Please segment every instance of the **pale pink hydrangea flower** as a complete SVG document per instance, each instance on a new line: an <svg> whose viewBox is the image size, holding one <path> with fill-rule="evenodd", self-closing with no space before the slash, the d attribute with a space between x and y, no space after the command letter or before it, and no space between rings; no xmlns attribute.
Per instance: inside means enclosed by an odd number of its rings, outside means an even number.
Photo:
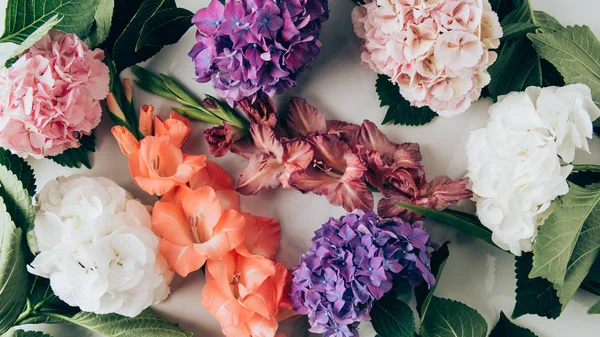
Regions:
<svg viewBox="0 0 600 337"><path fill-rule="evenodd" d="M46 156L55 156L70 148L80 147L80 138L84 135L90 135L95 127L99 124L102 112L100 103L109 93L109 69L103 62L104 53L101 49L89 50L86 44L75 35L53 30L22 55L10 68L0 70L0 145L23 157L32 156L39 158Z"/></svg>
<svg viewBox="0 0 600 337"><path fill-rule="evenodd" d="M490 83L490 76L486 69L497 59L496 53L489 50L499 47L502 30L497 15L492 10L488 0L377 0L354 9L352 16L355 33L362 40L361 57L364 66L389 77L399 85L402 95L415 106L420 107L427 106L442 116L451 116L464 112L481 94L481 89Z"/></svg>

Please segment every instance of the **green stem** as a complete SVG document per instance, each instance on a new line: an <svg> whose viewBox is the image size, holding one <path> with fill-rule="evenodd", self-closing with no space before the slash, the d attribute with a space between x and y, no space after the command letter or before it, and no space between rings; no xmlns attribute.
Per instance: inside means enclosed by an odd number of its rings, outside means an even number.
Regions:
<svg viewBox="0 0 600 337"><path fill-rule="evenodd" d="M578 172L600 172L600 165L585 164L583 165L574 165L573 167L573 171Z"/></svg>
<svg viewBox="0 0 600 337"><path fill-rule="evenodd" d="M20 314L14 324L16 326L20 325L21 321L22 322L30 316L33 310L32 309L31 303L28 297L26 305L26 309Z"/></svg>

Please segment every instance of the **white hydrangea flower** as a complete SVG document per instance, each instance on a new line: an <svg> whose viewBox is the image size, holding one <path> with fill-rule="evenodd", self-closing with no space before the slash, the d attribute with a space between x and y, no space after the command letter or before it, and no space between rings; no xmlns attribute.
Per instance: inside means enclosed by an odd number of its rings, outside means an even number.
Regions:
<svg viewBox="0 0 600 337"><path fill-rule="evenodd" d="M591 138L592 122L600 113L591 100L591 92L584 85L572 85L562 88L529 88L524 92L510 94L501 98L489 110L490 118L487 127L473 132L467 145L468 173L477 204L477 214L484 225L493 231L493 240L499 246L519 256L523 251L531 251L537 230L549 215L554 199L567 193L569 189L566 179L573 167L562 163L559 154L566 163L571 163L576 148L588 150L587 137Z"/></svg>
<svg viewBox="0 0 600 337"><path fill-rule="evenodd" d="M137 316L146 308L165 299L169 293L169 284L173 276L164 258L158 251L159 240L151 229L151 217L146 207L113 181L99 177L72 176L68 178L62 177L48 183L38 195L38 209L33 234L37 242L39 253L28 268L31 273L50 279L52 289L59 298L71 306L78 306L84 311L100 314L115 313L131 317Z"/></svg>

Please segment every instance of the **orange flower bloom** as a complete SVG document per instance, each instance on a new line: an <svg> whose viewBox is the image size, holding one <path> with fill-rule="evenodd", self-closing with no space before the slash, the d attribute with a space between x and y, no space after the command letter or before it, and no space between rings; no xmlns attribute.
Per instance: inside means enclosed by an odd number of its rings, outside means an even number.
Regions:
<svg viewBox="0 0 600 337"><path fill-rule="evenodd" d="M143 136L149 136L153 135L153 126L154 110L154 106L150 105L145 105L140 108L139 125L139 129Z"/></svg>
<svg viewBox="0 0 600 337"><path fill-rule="evenodd" d="M162 237L160 244L160 250L167 260L172 269L180 275L185 277L190 273L201 268L207 260L220 260L226 257L228 252L232 250L244 242L245 227L246 219L244 215L233 209L224 210L214 189L208 186L204 186L195 190L185 187L178 188L166 195L155 204L152 214L152 223L154 231Z"/></svg>
<svg viewBox="0 0 600 337"><path fill-rule="evenodd" d="M129 157L135 148L139 148L139 142L133 135L129 130L122 126L115 126L110 130L117 141L123 154Z"/></svg>
<svg viewBox="0 0 600 337"><path fill-rule="evenodd" d="M232 179L227 172L226 172L214 162L206 162L206 167L193 176L189 184L192 189L196 189L205 186L213 187L222 205L223 209L229 209L240 210L240 200L239 195L235 189Z"/></svg>
<svg viewBox="0 0 600 337"><path fill-rule="evenodd" d="M275 337L281 314L289 312L291 305L288 295L289 291L288 287L291 281L291 276L285 266L276 263L262 256L254 255L243 255L233 250L221 261L208 260L206 268L206 275L207 283L202 292L202 304L220 323L224 334L228 337Z"/></svg>

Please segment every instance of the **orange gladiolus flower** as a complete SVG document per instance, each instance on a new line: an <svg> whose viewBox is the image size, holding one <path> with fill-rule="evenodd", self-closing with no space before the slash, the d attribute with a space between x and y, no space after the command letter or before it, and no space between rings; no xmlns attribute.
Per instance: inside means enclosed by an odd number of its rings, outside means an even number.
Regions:
<svg viewBox="0 0 600 337"><path fill-rule="evenodd" d="M155 204L152 214L152 223L154 231L162 237L160 244L160 250L167 260L172 269L180 275L185 277L190 273L201 268L207 260L220 260L226 257L228 252L237 247L244 242L245 227L246 219L244 215L233 209L224 210L214 189L208 186L204 186L194 190L187 187L180 187L168 194Z"/></svg>
<svg viewBox="0 0 600 337"><path fill-rule="evenodd" d="M135 149L139 149L139 142L133 135L129 130L122 126L115 126L110 130L117 141L123 154L129 157L134 150Z"/></svg>
<svg viewBox="0 0 600 337"><path fill-rule="evenodd" d="M221 261L208 260L206 268L206 275L207 283L202 292L202 304L220 323L224 334L228 337L275 337L281 313L288 311L291 307L288 295L288 287L291 281L290 274L284 266L259 255L243 255L233 250Z"/></svg>
<svg viewBox="0 0 600 337"><path fill-rule="evenodd" d="M232 179L227 172L224 171L220 166L213 162L206 162L206 167L193 176L189 184L192 189L196 189L205 186L213 187L222 205L223 209L229 209L240 210L240 200L239 195L235 189Z"/></svg>

